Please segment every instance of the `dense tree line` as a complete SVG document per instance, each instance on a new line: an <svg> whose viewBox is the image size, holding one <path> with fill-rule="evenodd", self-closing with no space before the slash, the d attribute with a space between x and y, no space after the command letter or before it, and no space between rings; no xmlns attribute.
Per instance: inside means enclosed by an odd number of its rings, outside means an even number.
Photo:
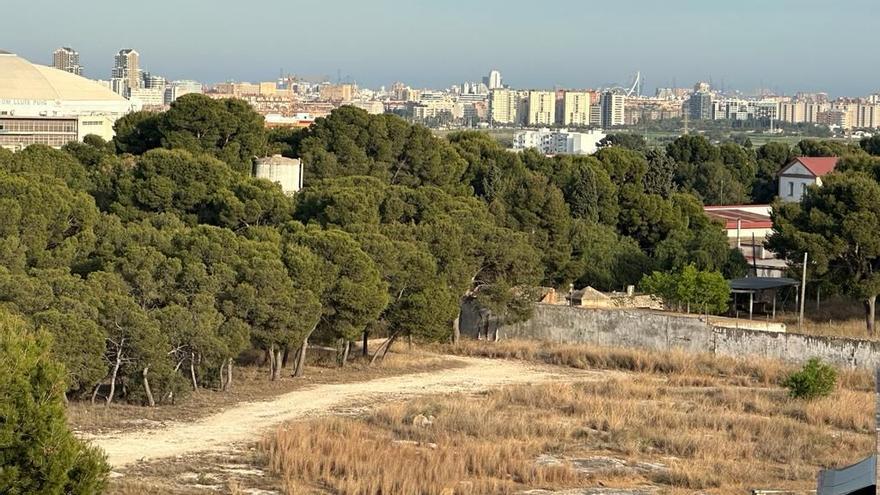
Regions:
<svg viewBox="0 0 880 495"><path fill-rule="evenodd" d="M664 149L650 149L638 140L611 138L596 155L546 157L532 151L512 153L483 133L461 132L442 139L393 115L374 116L352 107L342 107L304 131L264 130L261 118L241 102L188 94L163 113L133 113L116 122L117 137L109 144L93 136L59 150L34 145L19 153L0 152L0 287L0 306L51 337L51 350L65 366L67 396L109 403L118 399L150 405L171 402L200 387L227 389L234 385L236 358L246 349L261 349L275 380L285 371L302 376L310 342L337 346L339 363L345 365L357 340L371 360L381 359L398 339L455 340L460 304L472 299L508 321L527 317L536 286L590 285L603 290L621 289L650 273L695 270L740 276L745 266L741 254L730 249L723 229L704 214L701 203L744 201L772 196L773 173L794 154L835 152L824 143L803 143L800 151L769 144L756 150L731 143L716 146L699 137L684 136ZM275 152L304 159L306 188L291 198L276 185L250 176L253 157ZM368 350L369 336L390 337L380 349Z"/></svg>
<svg viewBox="0 0 880 495"><path fill-rule="evenodd" d="M811 276L833 290L861 300L864 304L866 325L869 334L875 333L875 304L880 288L880 224L880 137L864 138L860 143L861 149L842 148L836 143L811 143L801 147L820 156L842 156L834 172L824 177L822 187L809 186L801 203L775 203L773 213L774 232L768 241L768 246L793 263L802 264L804 253L808 254L808 268Z"/></svg>

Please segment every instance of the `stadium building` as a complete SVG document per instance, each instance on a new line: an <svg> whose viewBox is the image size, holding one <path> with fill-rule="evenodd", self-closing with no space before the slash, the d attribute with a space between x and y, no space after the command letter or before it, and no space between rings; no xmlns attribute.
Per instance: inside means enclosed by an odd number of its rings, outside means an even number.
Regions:
<svg viewBox="0 0 880 495"><path fill-rule="evenodd" d="M37 143L58 147L72 140L81 140L86 134L95 134L109 140L113 135L113 123L123 115L140 109L138 103L126 99L98 83L77 75L50 67L34 64L12 53L0 50L0 146L15 150Z"/></svg>

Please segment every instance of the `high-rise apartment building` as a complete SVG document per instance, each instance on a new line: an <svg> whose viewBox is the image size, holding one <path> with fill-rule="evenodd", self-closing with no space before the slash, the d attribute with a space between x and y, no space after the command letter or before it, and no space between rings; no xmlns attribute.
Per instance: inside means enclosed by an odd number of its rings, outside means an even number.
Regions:
<svg viewBox="0 0 880 495"><path fill-rule="evenodd" d="M495 89L490 91L489 104L489 119L491 124L496 125L515 125L518 121L518 98L517 91L509 89Z"/></svg>
<svg viewBox="0 0 880 495"><path fill-rule="evenodd" d="M584 91L566 91L563 96L562 101L563 102L562 117L561 121L564 126L580 126L584 127L590 125L590 120L592 93Z"/></svg>
<svg viewBox="0 0 880 495"><path fill-rule="evenodd" d="M693 120L711 120L714 118L713 105L713 99L712 94L706 91L698 91L693 94L688 101L688 111L689 117Z"/></svg>
<svg viewBox="0 0 880 495"><path fill-rule="evenodd" d="M139 53L133 49L121 49L115 57L115 63L111 73L111 89L127 97L131 89L141 88L141 72L139 66Z"/></svg>
<svg viewBox="0 0 880 495"><path fill-rule="evenodd" d="M68 47L61 47L54 51L53 56L53 67L57 69L72 73L78 75L82 75L82 66L80 65L78 52L72 48Z"/></svg>
<svg viewBox="0 0 880 495"><path fill-rule="evenodd" d="M540 91L534 90L528 92L528 111L527 124L530 126L550 126L556 124L556 93L553 91Z"/></svg>
<svg viewBox="0 0 880 495"><path fill-rule="evenodd" d="M602 94L600 101L601 109L601 123L602 127L606 128L625 124L625 95L609 91Z"/></svg>

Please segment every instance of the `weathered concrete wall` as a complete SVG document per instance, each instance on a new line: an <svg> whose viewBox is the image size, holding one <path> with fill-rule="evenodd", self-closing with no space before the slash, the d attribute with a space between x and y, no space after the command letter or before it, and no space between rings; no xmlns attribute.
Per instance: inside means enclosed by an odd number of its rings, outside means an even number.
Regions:
<svg viewBox="0 0 880 495"><path fill-rule="evenodd" d="M534 316L528 321L501 327L498 331L499 339L512 338L531 339L564 343L590 343L599 345L658 350L680 349L693 352L702 352L735 357L756 356L781 359L792 362L802 362L812 357L818 357L825 361L842 367L875 368L880 364L880 342L841 338L836 338L718 327L708 324L700 318L673 315L650 311L591 309L539 304L536 308ZM480 316L472 310L463 312L462 331L465 335L476 336L481 324ZM483 329L486 321L484 314Z"/></svg>

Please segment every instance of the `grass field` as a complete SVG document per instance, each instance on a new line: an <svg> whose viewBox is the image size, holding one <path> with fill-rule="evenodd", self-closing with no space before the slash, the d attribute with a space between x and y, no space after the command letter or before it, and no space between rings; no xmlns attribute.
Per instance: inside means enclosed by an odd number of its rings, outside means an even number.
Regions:
<svg viewBox="0 0 880 495"><path fill-rule="evenodd" d="M773 361L740 361L673 353L655 353L521 342L471 343L446 349L457 354L504 357L578 368L628 370L611 374L607 380L578 380L548 384L514 386L478 395L446 395L392 404L358 417L318 419L281 428L262 443L261 449L271 472L282 479L287 493L327 493L361 495L396 494L434 494L439 495L513 493L534 489L557 490L579 487L613 487L633 490L658 489L663 493L745 493L752 488L807 489L814 487L816 474L821 467L846 465L867 456L873 448L873 394L868 373L846 373L832 396L811 402L792 399L777 384L791 369Z"/></svg>

